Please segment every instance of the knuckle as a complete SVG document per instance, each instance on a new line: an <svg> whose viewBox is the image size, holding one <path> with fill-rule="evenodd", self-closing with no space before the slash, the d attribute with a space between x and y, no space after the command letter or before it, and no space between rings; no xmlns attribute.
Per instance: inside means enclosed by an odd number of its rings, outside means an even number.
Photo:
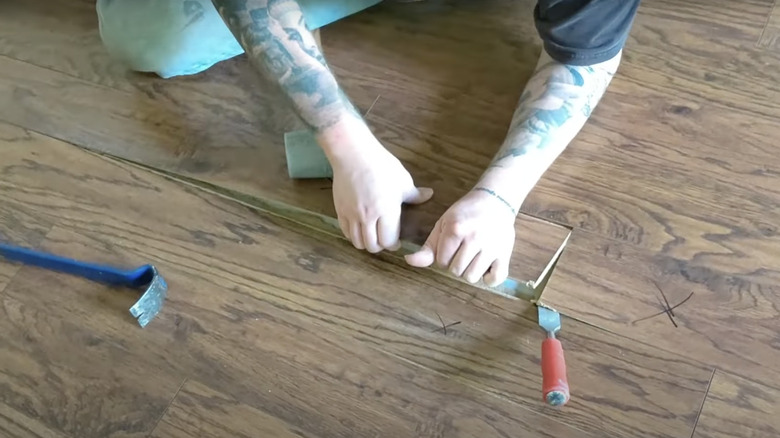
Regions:
<svg viewBox="0 0 780 438"><path fill-rule="evenodd" d="M365 221L372 220L377 218L381 215L383 210L382 206L377 203L373 203L369 204L360 206L357 210L357 214L361 221Z"/></svg>
<svg viewBox="0 0 780 438"><path fill-rule="evenodd" d="M472 232L471 227L467 224L463 222L452 222L446 225L446 232L454 236L462 238L470 236Z"/></svg>
<svg viewBox="0 0 780 438"><path fill-rule="evenodd" d="M357 213L358 217L361 221L365 221L375 216L377 212L377 208L372 205L363 206L359 207Z"/></svg>

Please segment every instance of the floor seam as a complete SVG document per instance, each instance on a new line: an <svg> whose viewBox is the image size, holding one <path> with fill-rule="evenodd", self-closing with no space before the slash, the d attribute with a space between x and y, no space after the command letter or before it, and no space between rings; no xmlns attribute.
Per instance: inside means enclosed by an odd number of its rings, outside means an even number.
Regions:
<svg viewBox="0 0 780 438"><path fill-rule="evenodd" d="M42 65L26 60L21 59L5 54L0 53L0 58L4 58L14 62L21 63L36 68L42 69L55 74L62 75L74 80L87 84L102 88L104 89L127 94L133 94L130 91L89 80L69 72L62 71L48 66Z"/></svg>
<svg viewBox="0 0 780 438"><path fill-rule="evenodd" d="M481 386L476 382L471 379L460 376L452 375L439 371L420 363L392 352L380 349L367 343L365 345L369 348L426 371L452 381L500 400L508 404L517 406L522 409L535 415L549 419L576 431L584 433L590 438L594 435L582 429L553 416L547 415L521 402L508 397L497 392Z"/></svg>
<svg viewBox="0 0 780 438"><path fill-rule="evenodd" d="M189 377L185 377L180 385L169 402L160 414L159 418L155 421L154 425L150 430L146 438L150 438L158 427L166 414L170 409L172 405L175 401L182 389L185 384L189 381Z"/></svg>
<svg viewBox="0 0 780 438"><path fill-rule="evenodd" d="M709 394L717 369L718 368L713 368L712 373L710 378L703 398L696 417L691 434L691 438L694 438L698 424Z"/></svg>
<svg viewBox="0 0 780 438"><path fill-rule="evenodd" d="M777 0L775 0L769 13L767 16L758 39L754 45L754 47L761 49L767 49L767 47L761 45L770 23L773 15L777 7Z"/></svg>

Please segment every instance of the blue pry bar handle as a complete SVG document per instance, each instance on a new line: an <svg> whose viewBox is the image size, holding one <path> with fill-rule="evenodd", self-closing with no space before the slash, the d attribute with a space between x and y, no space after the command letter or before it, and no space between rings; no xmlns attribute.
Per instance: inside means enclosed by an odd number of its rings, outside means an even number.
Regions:
<svg viewBox="0 0 780 438"><path fill-rule="evenodd" d="M7 244L0 244L0 255L9 260L74 275L105 284L137 288L148 284L153 280L154 270L150 264L132 270L128 270L71 259L52 254Z"/></svg>

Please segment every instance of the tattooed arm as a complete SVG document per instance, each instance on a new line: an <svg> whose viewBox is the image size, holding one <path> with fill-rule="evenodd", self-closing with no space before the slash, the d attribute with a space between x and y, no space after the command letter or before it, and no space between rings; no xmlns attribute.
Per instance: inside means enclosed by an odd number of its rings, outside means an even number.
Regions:
<svg viewBox="0 0 780 438"><path fill-rule="evenodd" d="M488 284L494 285L506 280L515 239L514 221L522 203L544 173L581 129L607 88L620 63L621 53L603 63L586 66L565 65L552 59L543 51L534 73L521 96L504 142L489 168L484 173L472 191L451 207L440 219L422 250L406 258L413 266L427 266L434 262L471 282L484 278Z"/></svg>
<svg viewBox="0 0 780 438"><path fill-rule="evenodd" d="M306 28L302 11L296 0L211 0L233 34L244 49L251 63L265 74L267 78L279 85L289 99L297 113L313 130L320 132L334 125L345 117L358 117L352 104L340 88L316 42L312 33Z"/></svg>
<svg viewBox="0 0 780 438"><path fill-rule="evenodd" d="M553 60L543 51L534 73L521 96L504 142L491 164L475 188L478 189L483 186L502 195L514 211L518 211L525 198L545 172L581 129L606 90L620 63L621 53L609 60L599 64L584 66L565 65Z"/></svg>
<svg viewBox="0 0 780 438"><path fill-rule="evenodd" d="M415 186L411 176L398 159L388 152L377 140L338 84L312 34L305 25L304 15L297 0L212 0L223 19L245 51L251 63L282 89L298 115L313 130L333 169L333 199L342 231L356 248L373 252L399 248L401 203L425 203L433 194L432 190Z"/></svg>

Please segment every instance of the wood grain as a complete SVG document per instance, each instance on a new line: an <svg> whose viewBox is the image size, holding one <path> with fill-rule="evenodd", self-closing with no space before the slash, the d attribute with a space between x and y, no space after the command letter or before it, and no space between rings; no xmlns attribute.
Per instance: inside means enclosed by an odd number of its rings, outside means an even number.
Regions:
<svg viewBox="0 0 780 438"><path fill-rule="evenodd" d="M713 379L710 390L703 407L693 438L716 438L739 437L764 438L780 436L780 420L777 416L777 407L780 402L780 390L757 382L744 379L722 372L716 372Z"/></svg>
<svg viewBox="0 0 780 438"><path fill-rule="evenodd" d="M132 159L247 194L275 199L335 217L328 181L292 181L287 176L282 134L300 126L278 94L255 74L243 57L222 63L200 75L166 81L144 75L118 74L116 64L104 56L94 24L94 11L80 2L55 2L51 11L43 13L40 0L28 4L3 6L14 21L0 31L0 118L78 145ZM402 238L422 245L438 217L474 184L496 150L506 130L526 69L517 56L504 56L519 47L527 54L534 49L512 39L487 52L478 43L466 46L471 53L484 53L476 65L463 56L461 44L441 52L442 62L454 61L470 66L470 71L481 71L479 65L500 61L479 82L445 82L442 90L432 88L420 105L413 100L419 88L430 85L427 81L407 82L406 89L367 89L345 75L344 86L363 112L382 94L368 118L382 142L405 163L419 185L434 187L434 199L424 205L405 208ZM536 280L569 231L522 215L518 218L515 251L510 270L513 277ZM497 93L503 110L497 112L493 106L494 96L483 96L483 84L491 83L489 77L506 78L507 67L521 76L504 80L490 89L497 92L503 84L511 84L511 93L504 89ZM356 40L353 31L330 29L323 36L325 46L342 47L331 40L336 36L342 42ZM436 124L424 116L415 122L394 104L409 97L405 105L418 114L437 114L448 107ZM453 24L470 22L468 13L479 10L469 8L434 25L439 29L449 29ZM408 18L389 11L377 35L383 35ZM429 51L407 53L409 66L423 61L422 69L431 69ZM473 31L486 34L480 41L505 39L505 35L475 22ZM497 17L511 7L500 1L492 5L487 15ZM51 25L52 33L24 36L41 22ZM395 42L388 48L402 54L401 47L419 44L406 40ZM439 136L442 122L464 129ZM334 65L340 74L347 59L334 53ZM376 60L371 55L351 66L359 70ZM367 70L367 77L390 65L390 60ZM55 21L74 16L67 27L58 27ZM404 78L390 75L381 80L384 85ZM406 78L418 75L417 69L409 69ZM57 55L42 47L60 47ZM428 41L429 35L417 35L418 42ZM434 98L439 91L446 93L445 100ZM460 105L475 100L461 110Z"/></svg>
<svg viewBox="0 0 780 438"><path fill-rule="evenodd" d="M109 293L104 289L98 291L78 282L60 281L59 277L42 273L22 270L8 287L2 301L2 320L0 326L4 334L0 344L0 385L3 389L1 402L42 424L15 428L23 435L37 429L60 431L71 436L92 437L145 437L173 396L178 385L170 367L161 362L161 356L149 357L141 339L126 337L120 342L98 329L89 329L83 321L90 318L95 327L107 320L104 315L84 315L84 320L64 313L53 316L44 309L48 306L30 303L29 295L52 295L76 286L88 290L97 300ZM13 430L20 417L11 416L9 425L4 417L0 418L0 430ZM119 308L108 306L115 313ZM123 325L124 332L128 332L128 325ZM79 300L70 307L80 306Z"/></svg>
<svg viewBox="0 0 780 438"><path fill-rule="evenodd" d="M736 274L711 268L706 265L640 249L628 244L606 239L587 232L575 232L553 276L542 296L542 301L565 313L595 323L600 327L658 347L684 355L735 374L751 378L777 379L780 375L780 344L776 328L780 312L780 297L775 277L767 277L762 269L752 273ZM691 299L674 311L675 326L663 312L661 288L672 307L693 293ZM746 240L744 246L759 246L762 242ZM632 267L630 274L625 271L626 266ZM588 271L583 273L582 266L587 266Z"/></svg>
<svg viewBox="0 0 780 438"><path fill-rule="evenodd" d="M776 98L780 90L775 83L773 69L780 61L776 55L756 48L755 44L772 7L772 0L727 2L721 0L712 2L688 2L681 4L670 1L646 1L631 33L631 44L627 45L625 61L621 67L621 77L645 86L654 91L667 92L673 91L681 96L703 98L709 101L725 104L729 108L744 108L756 113L776 116L778 108Z"/></svg>
<svg viewBox="0 0 780 438"><path fill-rule="evenodd" d="M13 210L7 209L0 205L0 242L34 247L42 240L51 225L41 220L23 209ZM2 262L0 265L0 297L5 287L19 270L19 266Z"/></svg>
<svg viewBox="0 0 780 438"><path fill-rule="evenodd" d="M706 366L569 319L561 336L567 351L573 402L562 412L544 406L540 400L539 342L544 338L535 323L534 307L525 302L511 301L422 270L387 263L367 254L355 252L348 243L310 232L278 218L268 217L229 201L145 173L143 170L101 158L37 134L11 135L22 129L1 124L5 137L30 139L4 145L0 201L10 209L19 205L56 224L43 243L42 248L71 257L131 266L152 261L164 274L171 287L164 311L144 330L137 329L127 310L136 296L97 285L25 268L7 290L8 298L33 314L26 319L31 324L70 324L61 330L71 343L54 336L41 348L48 356L75 347L87 332L104 339L92 353L102 364L122 360L134 372L119 380L118 372L108 367L87 371L68 366L69 382L82 382L93 373L117 373L117 376L97 378L91 399L106 399L98 393L114 393L111 421L85 408L81 416L59 423L48 420L66 431L90 420L95 435L98 427L112 428L116 419L133 417L138 431L146 430L184 376L198 381L229 398L316 436L510 436L518 430L530 430L537 436L600 436L605 432L630 436L677 436L690 433L711 373ZM61 405L82 394L68 385L49 384L25 396L36 400L54 393ZM129 383L155 369L155 379L128 389ZM121 346L128 357L117 357L112 346ZM461 323L444 331L439 318L446 323ZM53 295L45 285L61 284ZM18 378L12 388L25 388Z"/></svg>
<svg viewBox="0 0 780 438"><path fill-rule="evenodd" d="M3 403L0 403L0 432L3 437L20 438L70 438L59 432L51 430L39 421L28 416L14 409Z"/></svg>
<svg viewBox="0 0 780 438"><path fill-rule="evenodd" d="M158 426L150 436L154 438L188 438L196 436L201 438L224 437L246 437L263 436L283 438L314 437L310 434L302 431L273 417L260 410L239 402L230 397L213 390L202 384L194 381L188 381L183 386Z"/></svg>
<svg viewBox="0 0 780 438"><path fill-rule="evenodd" d="M0 202L0 242L32 247L36 247L43 239L46 234L51 228L52 224L24 208L10 209ZM5 287L19 270L19 265L4 263L0 263L0 297ZM4 130L0 135L0 144L9 144L17 141L20 137L25 138L26 134L20 130L11 130L9 136L9 130ZM4 260L0 256L0 261Z"/></svg>
<svg viewBox="0 0 780 438"><path fill-rule="evenodd" d="M175 289L163 315L144 333L128 332L130 295L110 295L72 279L55 295L45 286L58 280L22 270L1 297L32 315L23 321L79 321L78 328L151 353L153 366L168 370L171 390L190 377L158 433L182 434L184 414L206 417L202 394L257 415L258 424L294 425L312 436L369 436L384 430L407 436L516 436L518 430L572 436L690 436L713 368L720 368L695 433L738 430L740 420L722 412L753 396L742 418L755 419L754 434L776 427L761 411L774 390L750 382L778 380L777 234L780 166L776 152L780 96L778 52L765 45L774 17L772 0L710 1L643 0L617 77L591 119L523 205L523 212L577 228L543 300L567 313L562 334L574 393L571 404L560 413L539 405L538 349L541 335L534 324L533 308L356 252L341 242L128 167L72 151L51 140L4 124L0 136L35 148L4 148L0 215L19 218L18 236L50 234L42 246L66 253L130 264L152 259L166 270ZM287 180L281 139L297 122L240 56L200 75L166 81L122 71L100 48L92 0L35 1L0 5L0 118L91 149L106 151L255 196L269 196L332 215L328 184ZM540 52L528 2L493 1L476 3L457 1L382 5L326 28L321 35L328 57L348 93L363 110L378 98L368 120L381 140L407 164L418 182L433 186L438 194L429 206L407 210L405 236L419 242L438 215L475 180L501 140L517 98ZM14 397L9 410L31 401L48 427L97 433L89 413L56 420L39 400L67 401L79 395L74 386L91 375L72 367L66 380L29 395L25 378L11 378ZM560 228L521 218L513 274L534 277L554 250ZM138 420L136 431L147 430L169 390L139 394L151 408L119 405L114 412ZM675 310L676 328L660 311L658 284L673 306L694 292L690 301ZM221 414L210 422L219 436L232 417ZM15 341L6 343L18 358L33 354ZM62 353L53 340L41 347L49 358ZM96 391L129 386L130 377ZM444 333L440 320L459 323ZM66 199L50 206L55 193Z"/></svg>

